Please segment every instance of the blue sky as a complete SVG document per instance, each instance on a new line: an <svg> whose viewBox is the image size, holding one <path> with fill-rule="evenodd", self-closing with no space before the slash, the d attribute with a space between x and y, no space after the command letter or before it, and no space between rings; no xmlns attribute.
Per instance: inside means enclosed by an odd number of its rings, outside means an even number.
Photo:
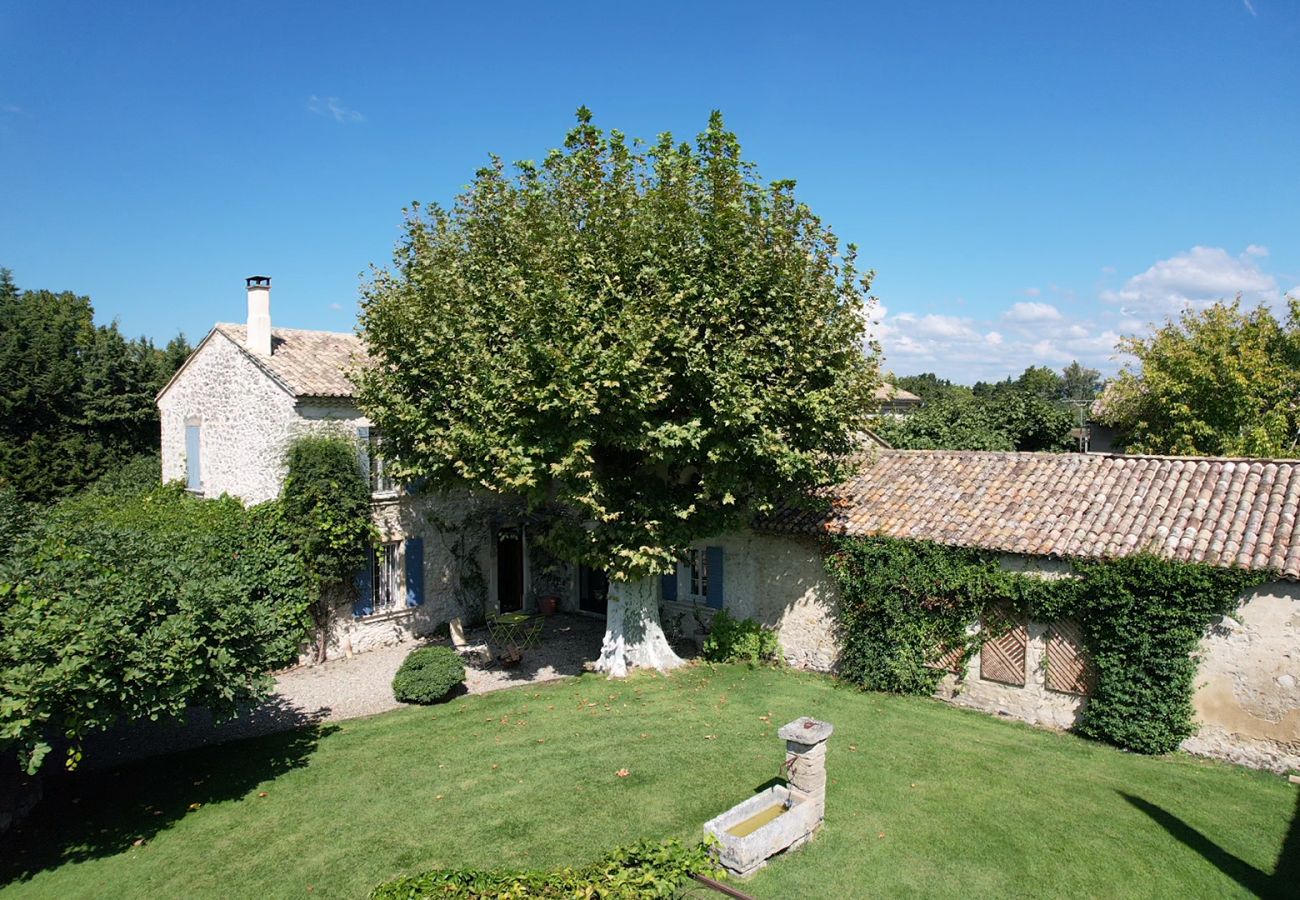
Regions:
<svg viewBox="0 0 1300 900"><path fill-rule="evenodd" d="M588 104L600 123L647 139L664 130L691 137L719 107L766 178L797 178L800 194L876 271L886 363L901 373L931 370L966 382L1079 358L1111 370L1113 341L1179 309L1243 291L1250 302L1277 303L1300 282L1300 5L1291 0L1185 0L1169 3L628 4L105 4L0 1L0 262L24 285L90 293L100 318L163 341L180 329L196 340L216 321L244 318L243 276L271 274L275 324L344 330L354 326L358 279L370 264L389 260L406 203L452 198L491 151L509 160L540 157L560 141L578 105Z"/></svg>

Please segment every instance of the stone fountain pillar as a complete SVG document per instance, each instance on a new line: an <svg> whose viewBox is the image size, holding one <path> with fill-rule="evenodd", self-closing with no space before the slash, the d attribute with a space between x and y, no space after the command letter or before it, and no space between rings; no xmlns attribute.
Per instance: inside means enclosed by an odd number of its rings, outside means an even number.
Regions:
<svg viewBox="0 0 1300 900"><path fill-rule="evenodd" d="M833 733L833 725L806 716L791 722L781 728L777 735L786 742L785 770L789 784L794 788L808 795L809 801L814 807L815 827L819 827L824 819L826 780L827 741Z"/></svg>

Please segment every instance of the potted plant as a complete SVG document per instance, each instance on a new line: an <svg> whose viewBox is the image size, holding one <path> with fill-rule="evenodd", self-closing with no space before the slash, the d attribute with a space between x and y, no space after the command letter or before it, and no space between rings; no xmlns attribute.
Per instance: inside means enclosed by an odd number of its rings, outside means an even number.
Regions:
<svg viewBox="0 0 1300 900"><path fill-rule="evenodd" d="M532 556L532 572L533 590L538 611L545 616L551 616L557 612L561 595L569 587L570 573L568 565L540 547L535 547Z"/></svg>

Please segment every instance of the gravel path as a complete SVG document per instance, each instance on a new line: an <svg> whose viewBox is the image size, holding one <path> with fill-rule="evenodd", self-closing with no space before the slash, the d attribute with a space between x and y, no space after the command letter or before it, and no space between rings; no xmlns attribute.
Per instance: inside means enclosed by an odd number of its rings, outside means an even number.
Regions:
<svg viewBox="0 0 1300 900"><path fill-rule="evenodd" d="M336 721L381 713L403 706L393 698L390 681L403 660L415 647L449 642L436 641L397 644L316 666L295 668L278 675L273 693L262 704L237 719L215 725L207 711L195 710L184 726L145 722L96 736L86 742L86 769L102 768L126 761L247 737L290 730L326 721ZM520 665L506 670L495 662L484 668L467 666L466 689L471 695L581 674L584 664L598 656L604 629L604 620L561 614L545 621L541 646L525 651ZM467 641L486 650L487 629L467 632Z"/></svg>

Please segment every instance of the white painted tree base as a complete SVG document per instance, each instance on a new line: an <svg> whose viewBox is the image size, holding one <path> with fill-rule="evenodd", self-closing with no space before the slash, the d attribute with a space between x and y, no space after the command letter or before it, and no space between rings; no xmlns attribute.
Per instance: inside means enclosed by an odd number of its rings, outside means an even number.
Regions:
<svg viewBox="0 0 1300 900"><path fill-rule="evenodd" d="M632 668L653 668L662 672L681 666L684 662L672 649L663 631L660 621L657 579L645 578L632 583L610 581L608 595L607 627L596 669L612 678L625 677Z"/></svg>

